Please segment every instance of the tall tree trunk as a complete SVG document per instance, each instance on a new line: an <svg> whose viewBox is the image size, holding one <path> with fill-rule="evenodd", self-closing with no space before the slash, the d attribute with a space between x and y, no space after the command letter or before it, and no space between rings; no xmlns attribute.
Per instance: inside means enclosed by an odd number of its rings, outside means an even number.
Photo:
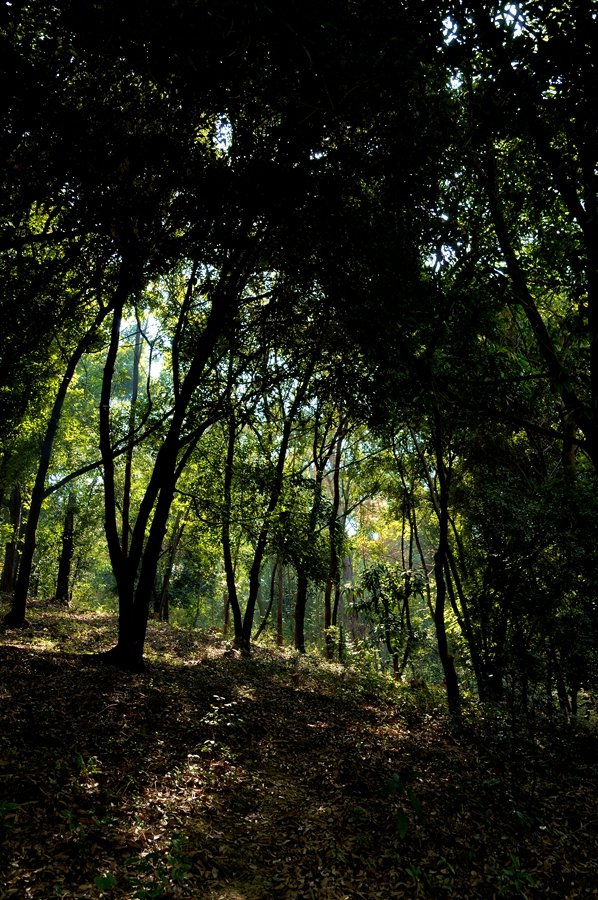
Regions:
<svg viewBox="0 0 598 900"><path fill-rule="evenodd" d="M138 321L135 337L129 420L128 438L125 465L122 511L122 554L125 559L128 554L128 549L130 525L130 511L132 466L136 409L138 394L141 347L141 327Z"/></svg>
<svg viewBox="0 0 598 900"><path fill-rule="evenodd" d="M270 593L268 606L263 616L257 631L253 638L254 642L258 639L266 625L274 602L275 588L275 578L278 566L278 562L274 562L270 582Z"/></svg>
<svg viewBox="0 0 598 900"><path fill-rule="evenodd" d="M277 646L283 646L283 568L282 559L281 561L280 559L278 569L278 583L277 587L278 591L277 626Z"/></svg>
<svg viewBox="0 0 598 900"><path fill-rule="evenodd" d="M336 549L331 545L330 560L330 567L328 579L325 589L324 600L324 621L325 651L326 659L331 660L334 655L334 639L332 631L332 625L333 621L332 612L332 591L335 585L337 574L337 570Z"/></svg>
<svg viewBox="0 0 598 900"><path fill-rule="evenodd" d="M11 533L11 538L5 547L4 564L2 574L1 588L2 592L8 593L14 590L17 575L18 563L18 544L21 530L22 500L20 486L18 483L12 490L8 504Z"/></svg>
<svg viewBox="0 0 598 900"><path fill-rule="evenodd" d="M283 486L284 467L292 428L294 421L309 384L315 363L315 359L310 362L301 384L297 388L294 400L288 413L285 417L282 434L268 506L264 517L262 526L259 533L249 578L249 594L243 622L243 649L246 653L250 652L251 636L256 603L260 580L261 566L266 547L269 531L271 517L276 509Z"/></svg>
<svg viewBox="0 0 598 900"><path fill-rule="evenodd" d="M222 538L223 556L227 587L227 611L228 616L232 608L234 627L234 641L236 646L241 646L243 638L243 622L235 582L235 567L233 563L231 548L230 533L232 502L231 494L236 433L236 424L234 412L230 413L227 448L224 476L224 502L222 528ZM227 629L228 621L225 615L225 628Z"/></svg>
<svg viewBox="0 0 598 900"><path fill-rule="evenodd" d="M339 481L343 439L345 431L346 419L341 417L337 434L337 441L334 464L333 477L333 493L329 529L330 555L330 565L328 579L325 590L324 603L324 616L326 659L334 659L334 640L331 628L336 625L336 621L338 610L338 598L336 589L338 585L338 553L337 549L338 513L340 502L340 488ZM334 610L332 606L332 592L335 588Z"/></svg>
<svg viewBox="0 0 598 900"><path fill-rule="evenodd" d="M173 526L170 545L168 550L167 559L157 611L159 620L169 622L169 592L176 555L184 530L184 521L181 526L182 513L178 510Z"/></svg>
<svg viewBox="0 0 598 900"><path fill-rule="evenodd" d="M350 635L352 641L356 646L363 635L364 631L364 627L354 609L353 604L355 593L351 587L348 591L349 598L348 610L342 602L340 609L343 623L346 634ZM348 553L344 558L343 563L343 583L346 585L353 584L354 575L353 568L353 557Z"/></svg>
<svg viewBox="0 0 598 900"><path fill-rule="evenodd" d="M63 530L61 551L58 569L56 596L56 601L68 605L69 601L69 589L72 557L74 548L74 518L75 504L74 495L71 491L68 498Z"/></svg>
<svg viewBox="0 0 598 900"><path fill-rule="evenodd" d="M485 682L479 648L476 642L468 606L459 575L455 558L453 552L448 548L446 561L445 572L450 602L458 622L461 632L467 643L478 688L478 693L481 701L485 700ZM453 583L459 599L460 610L453 590Z"/></svg>
<svg viewBox="0 0 598 900"><path fill-rule="evenodd" d="M301 653L305 653L305 616L307 601L308 579L304 574L298 572L297 583L297 591L294 615L294 621L295 625L294 634L294 647Z"/></svg>
<svg viewBox="0 0 598 900"><path fill-rule="evenodd" d="M228 591L225 591L223 597L223 617L224 619L223 634L226 635L228 634L228 630L230 623L230 607Z"/></svg>
<svg viewBox="0 0 598 900"><path fill-rule="evenodd" d="M449 489L443 454L443 439L442 424L440 412L435 403L434 410L434 426L433 430L436 459L436 468L440 490L438 501L439 507L439 540L435 558L436 600L434 612L434 618L439 656L442 664L445 678L449 708L452 715L460 716L460 692L453 657L448 648L445 620L445 610L447 587L444 573L448 552L448 537L449 517L448 513Z"/></svg>

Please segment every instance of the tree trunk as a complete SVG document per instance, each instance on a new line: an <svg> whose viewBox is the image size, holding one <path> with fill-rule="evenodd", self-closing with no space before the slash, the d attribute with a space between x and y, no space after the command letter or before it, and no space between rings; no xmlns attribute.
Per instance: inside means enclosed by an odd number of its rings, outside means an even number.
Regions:
<svg viewBox="0 0 598 900"><path fill-rule="evenodd" d="M18 545L21 527L22 505L21 493L19 483L12 489L8 505L11 530L11 540L6 544L5 549L4 564L2 574L1 588L2 592L8 593L14 590L16 581L18 566Z"/></svg>
<svg viewBox="0 0 598 900"><path fill-rule="evenodd" d="M331 660L334 654L334 640L332 630L332 591L335 584L336 576L336 559L332 560L336 555L335 550L331 547L331 561L329 577L326 585L324 597L324 622L325 644L325 651L326 659Z"/></svg>
<svg viewBox="0 0 598 900"><path fill-rule="evenodd" d="M330 551L330 566L328 580L325 591L324 606L326 658L330 660L334 658L334 639L330 629L335 626L338 610L338 556L337 547L338 513L340 502L340 468L342 449L342 444L345 431L346 419L342 416L337 433L338 441L335 456L333 476L333 495L329 529ZM332 607L332 592L335 588L334 611Z"/></svg>
<svg viewBox="0 0 598 900"><path fill-rule="evenodd" d="M181 513L179 509L173 527L171 541L168 552L167 560L157 612L159 620L169 622L169 590L177 552L184 530L184 522L181 526Z"/></svg>
<svg viewBox="0 0 598 900"><path fill-rule="evenodd" d="M285 417L283 429L268 506L258 538L250 572L249 585L249 594L243 622L243 649L246 653L250 652L251 636L255 608L260 581L261 566L267 542L271 517L276 509L283 485L283 478L284 468L292 426L308 386L313 369L314 362L312 360L302 382L297 388L294 400L288 413Z"/></svg>
<svg viewBox="0 0 598 900"><path fill-rule="evenodd" d="M436 598L434 618L439 656L443 667L450 713L454 716L460 716L460 692L452 654L449 652L444 618L447 589L444 572L448 553L448 528L449 524L448 507L448 481L443 456L442 433L442 424L439 410L435 405L434 412L434 440L436 455L436 469L440 486L439 507L439 542L435 557Z"/></svg>
<svg viewBox="0 0 598 900"><path fill-rule="evenodd" d="M308 580L306 576L298 573L297 584L297 591L294 616L295 627L294 632L294 647L301 653L305 653L305 635L304 631L305 623L305 616L307 601Z"/></svg>
<svg viewBox="0 0 598 900"><path fill-rule="evenodd" d="M225 591L223 597L223 609L224 623L223 632L225 636L227 636L230 623L230 607L229 596L228 591Z"/></svg>
<svg viewBox="0 0 598 900"><path fill-rule="evenodd" d="M484 681L480 656L478 647L476 643L468 607L457 568L457 564L452 551L448 547L445 572L450 602L458 622L461 632L468 644L472 665L478 687L478 693L481 701L485 700ZM453 590L453 581L460 603L461 609L459 610Z"/></svg>
<svg viewBox="0 0 598 900"><path fill-rule="evenodd" d="M227 447L224 477L224 502L222 528L222 541L224 565L227 585L228 614L232 608L234 627L234 640L235 646L240 647L243 641L243 622L235 582L235 568L232 557L230 534L232 502L232 486L234 455L236 436L236 421L234 412L230 412ZM229 364L229 381L232 377L232 352Z"/></svg>
<svg viewBox="0 0 598 900"><path fill-rule="evenodd" d="M278 599L277 622L277 646L283 646L283 567L282 560L280 560L278 570Z"/></svg>
<svg viewBox="0 0 598 900"><path fill-rule="evenodd" d="M69 589L72 557L74 548L74 495L70 492L67 504L62 539L62 545L59 563L57 580L56 601L65 605L69 605Z"/></svg>
<svg viewBox="0 0 598 900"><path fill-rule="evenodd" d="M254 637L254 643L258 639L266 625L274 602L275 584L275 579L278 563L275 562L272 570L270 582L270 594L268 606L262 617L262 620Z"/></svg>
<svg viewBox="0 0 598 900"><path fill-rule="evenodd" d="M118 588L119 604L119 633L117 645L103 656L107 661L128 669L137 669L143 666L143 650L153 586L155 581L158 562L177 481L200 436L213 420L209 417L181 443L181 436L191 398L199 385L229 310L226 297L215 298L203 333L196 342L195 355L177 394L168 429L157 454L153 470L137 515L131 538L128 557L124 559L118 531L114 462L110 441L110 401L112 381L119 342L122 307L115 311L109 350L104 371L100 407L100 446L104 468L105 528L111 564Z"/></svg>
<svg viewBox="0 0 598 900"><path fill-rule="evenodd" d="M135 337L133 369L131 392L127 449L126 453L122 513L122 554L125 559L128 554L128 548L130 525L130 503L133 449L136 411L136 407L138 395L140 361L141 349L141 328L138 322Z"/></svg>
<svg viewBox="0 0 598 900"><path fill-rule="evenodd" d="M352 641L356 646L363 635L365 627L360 621L359 617L354 610L353 602L354 596L354 591L349 589L349 601L348 612L343 601L340 606L341 617L345 631L345 634L349 635ZM348 554L343 558L343 583L346 585L353 584L353 560L352 556Z"/></svg>

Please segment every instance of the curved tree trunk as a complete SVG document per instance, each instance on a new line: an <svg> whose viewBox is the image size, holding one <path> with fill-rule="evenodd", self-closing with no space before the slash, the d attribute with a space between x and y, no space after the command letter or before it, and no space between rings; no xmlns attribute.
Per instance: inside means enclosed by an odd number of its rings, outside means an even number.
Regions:
<svg viewBox="0 0 598 900"><path fill-rule="evenodd" d="M104 469L105 529L112 569L118 586L119 606L119 632L117 645L103 655L106 661L128 669L138 669L143 666L143 652L149 611L159 558L177 482L201 435L221 414L218 403L200 425L187 434L183 434L188 409L205 373L215 347L236 306L251 258L246 247L238 247L239 265L222 280L214 296L204 330L196 342L194 356L180 385L176 376L175 403L166 434L158 451L151 476L137 514L131 537L128 556L124 559L118 528L114 460L110 443L110 396L119 341L122 306L115 313L103 380L100 408L100 446Z"/></svg>

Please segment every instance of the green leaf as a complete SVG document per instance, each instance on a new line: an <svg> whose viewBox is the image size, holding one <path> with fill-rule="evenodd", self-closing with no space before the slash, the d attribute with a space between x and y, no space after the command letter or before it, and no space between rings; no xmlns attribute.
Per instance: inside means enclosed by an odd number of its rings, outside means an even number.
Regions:
<svg viewBox="0 0 598 900"><path fill-rule="evenodd" d="M94 878L94 883L100 890L105 891L111 889L116 883L116 878L110 873L106 873L102 876L98 876Z"/></svg>
<svg viewBox="0 0 598 900"><path fill-rule="evenodd" d="M397 792L398 791L402 791L403 787L400 776L395 773L387 782L387 783L383 790L383 796L388 796Z"/></svg>
<svg viewBox="0 0 598 900"><path fill-rule="evenodd" d="M397 812L397 832L401 838L405 838L408 830L408 820L406 815L403 809L399 808Z"/></svg>

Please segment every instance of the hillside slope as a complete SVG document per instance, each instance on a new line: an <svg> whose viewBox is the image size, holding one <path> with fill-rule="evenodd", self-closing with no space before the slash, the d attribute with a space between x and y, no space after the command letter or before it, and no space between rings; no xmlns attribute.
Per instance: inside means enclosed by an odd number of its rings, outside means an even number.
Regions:
<svg viewBox="0 0 598 900"><path fill-rule="evenodd" d="M150 622L147 671L128 674L103 664L91 654L114 643L115 621L112 617L64 612L34 602L26 630L0 633L0 898L209 898L225 900L439 897L490 898L501 895L570 898L598 895L598 740L585 728L541 722L533 736L517 722L514 735L506 713L469 710L459 725L450 724L442 710L442 694L417 685L396 690L382 678L260 645L250 660L241 657L219 636L198 635ZM421 825L408 796L383 790L391 777L413 772L408 786L424 811ZM396 831L399 806L409 822L405 838Z"/></svg>

